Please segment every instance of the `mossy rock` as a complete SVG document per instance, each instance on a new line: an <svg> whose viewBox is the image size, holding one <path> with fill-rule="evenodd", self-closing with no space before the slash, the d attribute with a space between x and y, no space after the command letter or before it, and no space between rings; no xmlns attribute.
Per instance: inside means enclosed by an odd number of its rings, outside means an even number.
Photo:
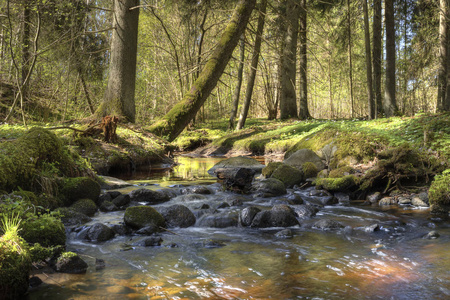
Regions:
<svg viewBox="0 0 450 300"><path fill-rule="evenodd" d="M252 184L252 190L259 194L261 196L266 197L270 197L282 195L286 194L286 190L285 186L283 182L275 178L269 178L267 179L259 180L255 180Z"/></svg>
<svg viewBox="0 0 450 300"><path fill-rule="evenodd" d="M147 206L136 206L132 207L128 207L125 212L124 216L124 220L125 224L133 228L138 229L148 226L154 226L158 228L161 227L165 227L165 221L163 216L157 211L153 207Z"/></svg>
<svg viewBox="0 0 450 300"><path fill-rule="evenodd" d="M50 247L62 245L65 245L66 239L66 235L64 226L60 218L53 216L49 214L45 214L38 217L35 217L24 220L21 224L22 229L20 234L27 242L31 244L38 243L44 247Z"/></svg>
<svg viewBox="0 0 450 300"><path fill-rule="evenodd" d="M260 173L265 166L255 159L249 157L240 156L236 157L233 157L222 161L218 163L208 170L209 175L214 175L214 170L218 168L234 168L238 167L252 169L256 171L258 173Z"/></svg>
<svg viewBox="0 0 450 300"><path fill-rule="evenodd" d="M314 163L310 162L307 162L302 165L302 169L305 180L307 178L312 178L316 177L319 171L317 167Z"/></svg>
<svg viewBox="0 0 450 300"><path fill-rule="evenodd" d="M358 178L356 176L352 175L348 175L340 178L317 178L315 182L314 183L316 184L316 188L320 189L322 188L326 190L331 192L346 191L352 188L353 187L357 186L358 182Z"/></svg>
<svg viewBox="0 0 450 300"><path fill-rule="evenodd" d="M283 163L281 162L269 162L269 164L265 167L262 170L262 174L265 178L269 178L272 174L279 166L283 165Z"/></svg>
<svg viewBox="0 0 450 300"><path fill-rule="evenodd" d="M341 178L348 175L354 174L354 170L352 167L348 166L344 166L336 169L331 170L329 174L329 177L332 178Z"/></svg>
<svg viewBox="0 0 450 300"><path fill-rule="evenodd" d="M35 127L28 131L20 137L13 141L7 141L0 144L0 189L11 191L20 187L27 190L50 193L55 185L57 177L66 176L79 176L85 174L91 173L87 166L80 157L68 151L54 133L43 128Z"/></svg>
<svg viewBox="0 0 450 300"><path fill-rule="evenodd" d="M285 164L281 164L278 168L274 170L270 178L274 178L279 180L284 183L285 187L291 187L302 182L304 178L303 177L303 172L298 169L294 167Z"/></svg>
<svg viewBox="0 0 450 300"><path fill-rule="evenodd" d="M79 212L88 216L91 217L97 212L97 207L94 201L90 199L80 199L70 206L71 209L77 212Z"/></svg>
<svg viewBox="0 0 450 300"><path fill-rule="evenodd" d="M441 175L437 175L431 185L429 191L428 195L430 204L432 209L430 210L434 214L444 214L450 212L450 169L446 169Z"/></svg>
<svg viewBox="0 0 450 300"><path fill-rule="evenodd" d="M31 260L27 243L20 237L16 234L6 234L0 237L0 299L22 299L25 293L27 292L29 284L29 275L31 268Z"/></svg>
<svg viewBox="0 0 450 300"><path fill-rule="evenodd" d="M63 201L66 206L70 206L76 201L82 199L90 199L95 202L98 198L101 192L101 189L99 183L93 179L89 177L76 177L74 178L66 178L61 184L60 194Z"/></svg>
<svg viewBox="0 0 450 300"><path fill-rule="evenodd" d="M291 154L288 158L283 161L283 163L297 168L301 170L304 163L309 162L314 163L319 171L325 168L325 166L320 157L313 151L309 149L301 149Z"/></svg>
<svg viewBox="0 0 450 300"><path fill-rule="evenodd" d="M62 221L64 225L69 226L78 225L86 223L92 220L91 219L91 218L86 215L79 212L75 211L70 208L64 207L62 207L55 210L55 211L60 213L61 217L61 221Z"/></svg>

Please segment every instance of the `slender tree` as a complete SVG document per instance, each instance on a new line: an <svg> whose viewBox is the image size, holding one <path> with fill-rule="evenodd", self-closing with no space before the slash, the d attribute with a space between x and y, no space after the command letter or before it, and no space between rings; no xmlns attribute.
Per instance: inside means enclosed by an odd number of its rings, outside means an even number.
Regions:
<svg viewBox="0 0 450 300"><path fill-rule="evenodd" d="M266 11L267 4L267 0L262 0L260 4L258 22L252 58L250 74L248 79L247 86L244 103L240 114L238 123L236 129L239 130L243 128L247 117L252 97L253 91L258 65L259 59L262 40L262 36L264 27Z"/></svg>
<svg viewBox="0 0 450 300"><path fill-rule="evenodd" d="M129 122L134 122L136 113L135 104L135 98L136 65L137 51L139 12L138 8L140 0L114 0L114 6L113 23L114 27L112 35L111 46L111 55L108 82L103 102L95 113L100 117L108 115L115 115L125 117Z"/></svg>
<svg viewBox="0 0 450 300"><path fill-rule="evenodd" d="M374 13L373 20L373 63L372 61L373 69L373 87L375 102L375 118L382 113L382 105L381 82L381 66L382 44L382 4L381 0L374 0L374 5L373 9Z"/></svg>
<svg viewBox="0 0 450 300"><path fill-rule="evenodd" d="M348 54L349 74L348 72L349 78L349 90L351 109L351 116L353 119L354 115L354 106L353 85L353 71L352 50L352 38L351 21L351 17L350 0L347 0L347 23L348 45Z"/></svg>
<svg viewBox="0 0 450 300"><path fill-rule="evenodd" d="M395 99L396 89L396 75L395 64L396 60L395 41L395 31L394 8L394 0L385 0L385 16L386 38L386 69L385 92L385 97L383 105L383 109L386 117L394 116L397 112L396 97Z"/></svg>
<svg viewBox="0 0 450 300"><path fill-rule="evenodd" d="M440 0L439 21L439 56L438 79L438 87L437 100L436 111L444 111L444 105L446 97L448 64L448 26L448 0Z"/></svg>
<svg viewBox="0 0 450 300"><path fill-rule="evenodd" d="M184 129L189 123L206 100L216 85L231 57L232 53L247 25L248 21L255 6L257 0L240 0L237 4L233 15L219 41L216 48L197 79L193 84L189 92L186 93L181 101L174 106L165 116L150 127L150 131L158 135L167 137L169 141L174 140Z"/></svg>
<svg viewBox="0 0 450 300"><path fill-rule="evenodd" d="M296 98L296 76L297 46L300 8L299 0L285 0L285 20L284 34L282 46L280 76L280 83L281 87L280 94L280 119L294 118L298 118Z"/></svg>
<svg viewBox="0 0 450 300"><path fill-rule="evenodd" d="M299 63L300 69L300 100L299 119L303 120L310 119L311 117L308 107L308 97L307 90L308 86L307 79L307 7L306 0L301 0L300 7L300 24L299 28L300 50L300 59Z"/></svg>
<svg viewBox="0 0 450 300"><path fill-rule="evenodd" d="M235 120L237 113L238 108L241 89L243 78L244 63L245 55L245 35L244 33L241 37L240 46L240 52L238 69L237 76L237 81L235 89L233 94L233 98L230 116L229 123L229 129L233 129L235 125Z"/></svg>
<svg viewBox="0 0 450 300"><path fill-rule="evenodd" d="M366 65L367 83L368 101L368 105L369 119L375 119L375 105L373 96L372 75L371 55L370 34L368 14L368 7L367 0L362 0L363 11L364 15L364 22L365 44Z"/></svg>

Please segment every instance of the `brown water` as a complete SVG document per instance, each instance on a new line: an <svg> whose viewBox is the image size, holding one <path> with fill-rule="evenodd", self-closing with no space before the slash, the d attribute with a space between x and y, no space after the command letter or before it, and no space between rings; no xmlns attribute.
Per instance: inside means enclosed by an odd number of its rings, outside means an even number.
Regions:
<svg viewBox="0 0 450 300"><path fill-rule="evenodd" d="M164 241L161 247L146 247L136 246L143 237L135 236L121 236L102 244L94 244L69 238L68 249L79 252L90 266L86 275L51 274L39 275L45 283L29 294L28 299L450 299L450 224L444 221L430 220L428 211L398 207L387 209L360 206L356 202L350 207L328 206L310 221L302 221L302 226L291 228L294 234L293 239L278 239L274 234L281 228L253 229L232 227L223 229L194 227L173 230L161 234ZM195 184L199 182L214 182L205 171L217 161L213 159L186 159L181 168L183 175L176 168L158 179L152 178L141 178L133 183L140 185L157 183L163 186L175 184ZM334 219L354 229L327 232L311 229L310 223L322 218ZM123 219L123 211L97 215L93 222L118 223ZM209 203L222 200L227 194L219 191L203 200ZM363 227L378 222L382 230L372 233L364 232ZM434 240L423 239L424 234L432 230L438 231L441 236ZM95 258L105 259L106 269L95 270ZM223 247L204 247L209 240L221 241ZM247 204L266 205L259 199L250 199ZM188 165L196 166L189 170Z"/></svg>

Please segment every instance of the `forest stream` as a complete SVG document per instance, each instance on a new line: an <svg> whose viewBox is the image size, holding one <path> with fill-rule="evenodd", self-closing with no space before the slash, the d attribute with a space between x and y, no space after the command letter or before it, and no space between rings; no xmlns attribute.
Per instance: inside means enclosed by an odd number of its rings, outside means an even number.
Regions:
<svg viewBox="0 0 450 300"><path fill-rule="evenodd" d="M325 206L313 218L300 220L300 226L289 227L293 236L289 238L276 236L284 228L266 228L262 229L236 227L216 228L199 226L199 217L195 226L171 229L160 234L162 241L161 246L145 247L139 243L146 237L137 235L118 236L107 242L95 244L76 238L76 232L69 232L67 243L67 249L78 253L89 265L87 273L81 275L39 272L44 283L29 292L27 300L44 299L410 299L450 299L450 222L431 218L428 209L416 209L411 206L362 206L363 201L354 200L348 205ZM168 188L179 190L181 186L204 184L212 193L182 204L194 208L206 204L215 208L233 193L224 191L206 171L221 159L217 158L197 158L177 157L178 165L171 169L165 167L142 170L131 175L123 174L118 176L134 185L120 190L123 194L142 187L153 189ZM273 205L283 200L277 198L261 199L246 195L238 195L244 205L239 207L232 206L218 209L221 213L233 213L249 205L264 207ZM124 210L107 213L98 212L90 223L118 224L123 221ZM312 228L312 224L320 219L333 219L346 226L337 230L321 230ZM294 191L306 201L312 200L308 189ZM180 197L176 197L161 206L181 204ZM430 231L436 231L440 236L435 239L425 238ZM104 260L105 268L96 268L96 259ZM378 225L379 231L367 230L374 224Z"/></svg>

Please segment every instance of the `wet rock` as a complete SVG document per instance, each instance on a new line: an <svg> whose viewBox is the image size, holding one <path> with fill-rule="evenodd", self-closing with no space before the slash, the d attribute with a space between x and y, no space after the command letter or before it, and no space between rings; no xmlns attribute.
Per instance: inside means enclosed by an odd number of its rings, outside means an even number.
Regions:
<svg viewBox="0 0 450 300"><path fill-rule="evenodd" d="M203 204L197 209L203 210L210 209L210 206L209 205L204 203L205 204Z"/></svg>
<svg viewBox="0 0 450 300"><path fill-rule="evenodd" d="M279 238L289 239L293 238L293 234L291 230L289 229L284 229L280 231L275 234L276 237Z"/></svg>
<svg viewBox="0 0 450 300"><path fill-rule="evenodd" d="M70 206L71 209L78 212L88 216L91 217L97 212L97 207L94 201L90 199L81 199L79 200L78 200Z"/></svg>
<svg viewBox="0 0 450 300"><path fill-rule="evenodd" d="M366 226L364 229L365 232L372 232L379 231L380 229L380 228L379 224L371 224L373 225Z"/></svg>
<svg viewBox="0 0 450 300"><path fill-rule="evenodd" d="M381 199L378 203L379 206L386 206L393 205L397 204L397 200L393 197L385 197Z"/></svg>
<svg viewBox="0 0 450 300"><path fill-rule="evenodd" d="M306 204L304 205L299 205L292 207L294 208L294 212L299 218L303 219L307 219L312 217L315 216L319 209L312 205Z"/></svg>
<svg viewBox="0 0 450 300"><path fill-rule="evenodd" d="M226 246L226 244L224 242L216 240L208 240L203 243L203 246L206 248L218 248Z"/></svg>
<svg viewBox="0 0 450 300"><path fill-rule="evenodd" d="M343 226L341 223L334 220L327 219L323 219L314 223L312 227L317 229L324 230L328 230L339 229L344 228L344 224Z"/></svg>
<svg viewBox="0 0 450 300"><path fill-rule="evenodd" d="M334 196L337 200L340 205L346 206L350 204L350 197L349 195L344 193L338 193L340 192L336 193L335 192Z"/></svg>
<svg viewBox="0 0 450 300"><path fill-rule="evenodd" d="M118 191L108 191L105 193L111 196L111 199L113 199L121 195L122 193Z"/></svg>
<svg viewBox="0 0 450 300"><path fill-rule="evenodd" d="M106 266L106 264L104 260L102 259L100 259L96 258L95 263L95 269L98 270L104 269Z"/></svg>
<svg viewBox="0 0 450 300"><path fill-rule="evenodd" d="M291 204L296 205L300 205L304 203L304 201L302 197L298 194L294 193L290 193L285 197Z"/></svg>
<svg viewBox="0 0 450 300"><path fill-rule="evenodd" d="M99 210L103 212L109 212L118 211L119 209L115 204L109 201L105 201L100 205Z"/></svg>
<svg viewBox="0 0 450 300"><path fill-rule="evenodd" d="M173 201L178 202L189 202L200 201L204 201L208 199L205 195L199 194L188 194L184 195L181 195L174 198L173 197Z"/></svg>
<svg viewBox="0 0 450 300"><path fill-rule="evenodd" d="M91 218L81 213L65 207L60 208L56 209L61 215L61 220L65 226L70 226L83 224L88 222L91 221Z"/></svg>
<svg viewBox="0 0 450 300"><path fill-rule="evenodd" d="M246 168L217 168L214 172L218 179L222 180L223 187L227 190L233 191L235 192L246 193L250 190L253 179L256 172L252 169Z"/></svg>
<svg viewBox="0 0 450 300"><path fill-rule="evenodd" d="M105 225L100 223L95 223L97 224L92 225L87 232L87 239L93 242L102 242L107 241L113 238L114 238L115 234L113 230L109 227Z"/></svg>
<svg viewBox="0 0 450 300"><path fill-rule="evenodd" d="M269 197L278 196L286 194L286 189L284 184L280 180L273 178L267 178L269 179L265 179L253 182L252 186L252 190L259 195L263 196L264 197Z"/></svg>
<svg viewBox="0 0 450 300"><path fill-rule="evenodd" d="M299 225L299 223L295 216L294 211L289 206L285 205L276 205L270 210L262 211L256 214L251 223L251 227L259 228L276 227L288 227L292 226Z"/></svg>
<svg viewBox="0 0 450 300"><path fill-rule="evenodd" d="M429 239L436 239L440 237L440 234L436 231L432 230L434 231L431 231L427 234L426 234L424 238Z"/></svg>
<svg viewBox="0 0 450 300"><path fill-rule="evenodd" d="M116 207L121 208L129 204L131 201L130 195L126 194L122 194L115 198L111 201Z"/></svg>
<svg viewBox="0 0 450 300"><path fill-rule="evenodd" d="M105 194L100 195L97 200L96 203L99 207L101 205L106 201L111 201L113 199L111 195L109 193L105 193Z"/></svg>
<svg viewBox="0 0 450 300"><path fill-rule="evenodd" d="M424 202L428 204L429 204L428 192L426 191L419 193L418 197Z"/></svg>
<svg viewBox="0 0 450 300"><path fill-rule="evenodd" d="M422 207L429 207L428 203L427 203L420 198L421 197L415 196L411 199L411 204L415 206Z"/></svg>
<svg viewBox="0 0 450 300"><path fill-rule="evenodd" d="M309 193L310 196L315 197L322 197L331 196L333 195L329 192L325 190L317 189L312 189Z"/></svg>
<svg viewBox="0 0 450 300"><path fill-rule="evenodd" d="M284 183L285 187L291 187L295 185L300 184L304 179L303 172L301 171L297 168L286 164L282 164L277 168L273 171L270 178L274 178L279 180Z"/></svg>
<svg viewBox="0 0 450 300"><path fill-rule="evenodd" d="M166 207L160 207L158 210L164 218L167 225L167 227L179 227L184 228L189 227L195 225L196 219L193 213L186 206L182 205L173 205Z"/></svg>
<svg viewBox="0 0 450 300"><path fill-rule="evenodd" d="M217 207L217 209L229 208L230 206L228 203L224 202L220 203Z"/></svg>
<svg viewBox="0 0 450 300"><path fill-rule="evenodd" d="M137 229L152 225L158 227L165 227L165 221L163 216L153 208L149 206L135 206L133 207L128 207L125 212L124 217L124 221L126 225L131 227Z"/></svg>
<svg viewBox="0 0 450 300"><path fill-rule="evenodd" d="M181 193L184 194L212 194L211 190L210 190L205 186L199 185L195 185L197 186L192 186L181 189Z"/></svg>
<svg viewBox="0 0 450 300"><path fill-rule="evenodd" d="M149 225L139 229L139 230L136 231L136 234L143 235L148 235L146 236L152 235L158 232L159 230L159 228L153 225Z"/></svg>
<svg viewBox="0 0 450 300"><path fill-rule="evenodd" d="M55 269L57 272L73 274L82 274L86 273L88 266L86 262L77 255L73 253L69 252L66 252L59 257L55 265ZM67 253L71 253L68 256Z"/></svg>
<svg viewBox="0 0 450 300"><path fill-rule="evenodd" d="M265 166L259 162L255 159L248 157L238 156L240 157L233 157L222 161L213 166L212 168L208 170L208 174L212 175L213 176L214 175L214 171L218 168L245 168L254 170L257 173L261 173L262 170Z"/></svg>
<svg viewBox="0 0 450 300"><path fill-rule="evenodd" d="M111 229L116 233L114 234L122 235L120 236L128 235L132 233L132 230L127 226L123 224L113 224L111 227Z"/></svg>
<svg viewBox="0 0 450 300"><path fill-rule="evenodd" d="M198 224L199 227L210 227L217 228L236 227L238 224L238 217L237 213L228 213L226 214L204 215L199 219Z"/></svg>
<svg viewBox="0 0 450 300"><path fill-rule="evenodd" d="M133 191L129 194L131 201L140 202L144 202L148 204L158 204L166 202L170 200L170 198L164 193L147 189L141 188L143 189L138 189Z"/></svg>
<svg viewBox="0 0 450 300"><path fill-rule="evenodd" d="M240 212L239 217L239 224L246 227L250 226L253 220L257 213L259 213L261 210L259 208L252 206L248 207L247 207Z"/></svg>
<svg viewBox="0 0 450 300"><path fill-rule="evenodd" d="M309 162L314 163L319 171L325 168L325 165L320 157L313 151L309 149L301 149L293 153L282 162L286 164L300 169L301 169L303 164L307 162Z"/></svg>
<svg viewBox="0 0 450 300"><path fill-rule="evenodd" d="M380 192L377 192L373 193L367 196L367 200L372 204L376 204L380 199L381 201L381 194Z"/></svg>
<svg viewBox="0 0 450 300"><path fill-rule="evenodd" d="M246 199L243 198L238 196L231 196L226 198L226 204L227 202L229 206L242 206Z"/></svg>
<svg viewBox="0 0 450 300"><path fill-rule="evenodd" d="M163 240L161 237L157 236L152 236L154 237L151 237L144 239L142 243L144 247L148 247L161 246L161 244Z"/></svg>
<svg viewBox="0 0 450 300"><path fill-rule="evenodd" d="M407 205L411 204L411 199L407 197L399 197L398 200L398 204L403 205Z"/></svg>

